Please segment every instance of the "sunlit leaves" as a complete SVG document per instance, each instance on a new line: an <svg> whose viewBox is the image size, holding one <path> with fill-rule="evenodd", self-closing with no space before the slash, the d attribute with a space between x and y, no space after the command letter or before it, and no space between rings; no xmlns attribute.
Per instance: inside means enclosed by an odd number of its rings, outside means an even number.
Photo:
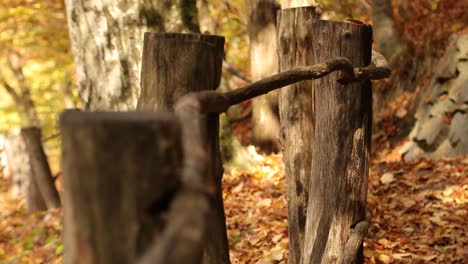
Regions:
<svg viewBox="0 0 468 264"><path fill-rule="evenodd" d="M64 86L71 85L73 76L72 59L69 48L69 40L63 0L47 0L43 1L37 0L3 0L0 6L0 73L14 89L18 92L20 85L8 65L6 59L13 51L20 56L20 64L26 79L24 85L29 88L43 127L45 134L55 133L56 120L58 112L64 108ZM0 133L7 133L13 128L23 124L18 113L19 108L0 84L0 124L1 122Z"/></svg>

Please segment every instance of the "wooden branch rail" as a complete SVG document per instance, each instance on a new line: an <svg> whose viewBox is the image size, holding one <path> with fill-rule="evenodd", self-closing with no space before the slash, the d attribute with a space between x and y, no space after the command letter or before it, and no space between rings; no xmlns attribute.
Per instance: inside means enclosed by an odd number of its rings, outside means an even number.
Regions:
<svg viewBox="0 0 468 264"><path fill-rule="evenodd" d="M140 260L138 264L163 263L189 263L200 258L203 250L202 242L203 234L200 230L205 230L207 226L206 218L210 211L209 198L214 196L215 192L212 185L205 186L205 176L208 171L209 156L206 150L206 119L208 113L221 113L226 111L230 106L302 80L317 79L336 71L341 71L343 75L340 81L353 82L368 79L379 79L388 77L391 71L385 62L384 57L375 52L376 61L369 67L354 69L352 65L348 59L339 57L328 60L323 63L315 65L295 68L272 76L239 89L225 93L220 93L213 91L205 91L190 93L180 98L175 105L175 112L182 125L182 140L184 156L184 165L182 175L182 188L171 205L169 219L176 219L176 221L170 221L163 232L159 243L154 243ZM346 256L353 256L357 250L352 250L363 240L368 224L368 218L362 223L357 223L354 234L350 240ZM177 245L177 250L170 249L172 245ZM190 205L183 202L192 201ZM176 251L180 254L170 254ZM197 215L192 214L197 211Z"/></svg>
<svg viewBox="0 0 468 264"><path fill-rule="evenodd" d="M286 86L300 81L318 79L337 71L341 71L342 75L337 81L344 84L366 80L377 80L390 77L391 70L383 56L377 52L373 50L372 64L362 68L354 68L350 61L346 58L338 57L327 60L322 63L310 66L297 67L277 74L232 91L221 93L213 91L205 91L188 94L184 97L191 97L190 101L198 101L197 105L200 109L200 113L221 113L227 111L229 107L242 102ZM189 101L189 99L185 98L184 101Z"/></svg>

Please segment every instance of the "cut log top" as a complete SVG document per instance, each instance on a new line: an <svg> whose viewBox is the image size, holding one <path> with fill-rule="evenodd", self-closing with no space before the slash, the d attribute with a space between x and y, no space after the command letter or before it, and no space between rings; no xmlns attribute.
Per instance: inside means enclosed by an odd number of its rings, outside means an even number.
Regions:
<svg viewBox="0 0 468 264"><path fill-rule="evenodd" d="M210 45L215 46L220 45L218 44L224 45L224 37L222 36L217 35L197 34L186 33L182 34L178 33L160 33L146 32L145 34L145 38L154 39L171 39L179 41L183 40L184 41L193 41L199 43L207 44Z"/></svg>

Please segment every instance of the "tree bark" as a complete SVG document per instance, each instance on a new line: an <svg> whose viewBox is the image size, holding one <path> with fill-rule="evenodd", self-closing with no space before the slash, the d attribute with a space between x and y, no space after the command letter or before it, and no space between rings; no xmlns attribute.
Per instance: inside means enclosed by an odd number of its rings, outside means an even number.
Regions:
<svg viewBox="0 0 468 264"><path fill-rule="evenodd" d="M64 198L65 253L64 263L108 264L113 263L136 263L151 243L156 243L167 221L176 220L167 218L168 205L179 187L182 161L180 126L174 115L166 113L151 113L133 112L117 113L68 111L62 115L60 123L62 134Z"/></svg>
<svg viewBox="0 0 468 264"><path fill-rule="evenodd" d="M371 140L372 96L371 85L369 81L365 81L343 85L337 82L339 75L335 73L315 81L315 128L310 182L308 186L309 192L304 248L301 263L342 263L351 257L354 263L362 263L362 238L366 235L363 231L368 221L366 214L367 180ZM369 65L371 61L372 28L367 25L316 20L308 20L309 26L306 35L310 37L311 49L315 60L320 61L333 57L340 56L348 58L355 67L363 67Z"/></svg>
<svg viewBox="0 0 468 264"><path fill-rule="evenodd" d="M280 6L273 0L253 0L249 2L249 14L248 31L250 42L250 51L252 80L255 81L265 78L278 72L278 62L276 32L276 13ZM267 153L276 152L280 149L278 141L279 132L278 91L274 91L264 96L253 99L252 104L252 121L253 125L251 142Z"/></svg>
<svg viewBox="0 0 468 264"><path fill-rule="evenodd" d="M196 0L166 1L156 1L146 0L132 1L128 0L104 1L66 0L68 24L77 74L79 93L86 109L97 110L109 109L118 110L127 110L135 108L140 90L140 73L143 33L148 30L159 32L169 31L184 32L199 32L196 4Z"/></svg>
<svg viewBox="0 0 468 264"><path fill-rule="evenodd" d="M197 92L205 90L215 90L220 83L224 41L223 37L208 35L182 34L162 34L146 33L144 42L141 83L142 89L137 108L141 110L162 111L173 111L175 102L184 95L191 92ZM229 263L229 258L226 229L222 197L221 181L223 172L219 149L219 118L217 113L208 114L206 125L206 140L211 165L209 173L208 182L213 185L216 191L216 199L212 201L214 210L209 219L207 239L203 263Z"/></svg>
<svg viewBox="0 0 468 264"><path fill-rule="evenodd" d="M29 184L29 191L34 191L35 189L34 184L38 188L47 208L55 208L60 207L61 203L59 195L55 185L46 155L44 151L41 139L41 132L40 128L34 127L29 127L21 129L21 134L25 142L26 148L29 154L29 159L33 176Z"/></svg>
<svg viewBox="0 0 468 264"><path fill-rule="evenodd" d="M310 168L312 160L312 149L314 130L314 94L313 89L314 81L302 81L284 88L280 92L279 103L281 126L280 140L283 148L286 177L287 181L289 244L289 263L299 263L303 247L309 180L311 172ZM308 34L306 21L317 17L314 7L306 7L285 10L281 10L278 26L280 73L297 66L312 65L321 61L316 60L312 48L314 44Z"/></svg>

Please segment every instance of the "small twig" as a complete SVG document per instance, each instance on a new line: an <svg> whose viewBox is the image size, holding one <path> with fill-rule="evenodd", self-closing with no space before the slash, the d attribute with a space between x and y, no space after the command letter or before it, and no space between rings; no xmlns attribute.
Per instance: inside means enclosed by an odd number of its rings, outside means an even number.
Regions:
<svg viewBox="0 0 468 264"><path fill-rule="evenodd" d="M56 138L61 136L61 134L59 133L55 134L54 134L50 136L42 138L41 140L43 143Z"/></svg>
<svg viewBox="0 0 468 264"><path fill-rule="evenodd" d="M250 77L249 77L241 71L239 70L231 64L225 61L223 61L223 68L230 73L239 78L249 83L253 82L252 81Z"/></svg>

